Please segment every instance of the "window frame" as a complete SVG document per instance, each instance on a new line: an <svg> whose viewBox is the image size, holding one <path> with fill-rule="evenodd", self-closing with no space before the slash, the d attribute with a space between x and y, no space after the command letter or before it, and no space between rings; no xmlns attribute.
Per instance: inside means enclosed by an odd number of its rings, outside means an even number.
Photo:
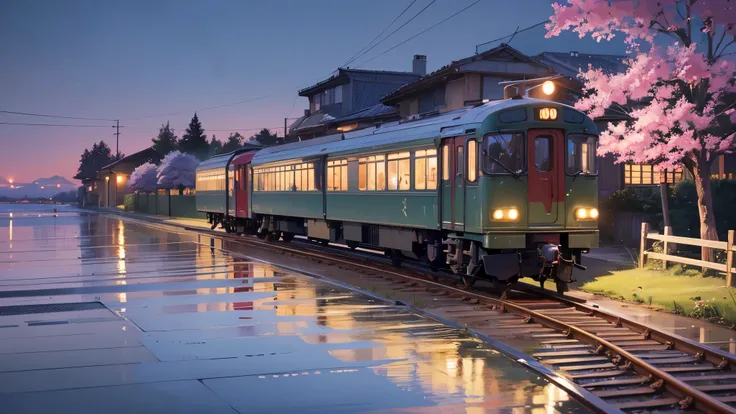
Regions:
<svg viewBox="0 0 736 414"><path fill-rule="evenodd" d="M527 131L519 130L499 130L484 134L482 139L479 153L482 157L485 146L485 142L487 138L494 135L515 134L520 134L523 136L522 141L522 152L524 156L522 159L523 164L519 176L524 176L528 174L528 136ZM511 176L512 174L504 170L501 172L489 172L486 168L486 157L483 155L480 165L483 175L494 176ZM488 162L492 162L489 158Z"/></svg>
<svg viewBox="0 0 736 414"><path fill-rule="evenodd" d="M464 159L465 165L465 179L467 183L476 184L478 181L480 171L479 166L479 144L475 137L470 136L466 139L464 144L465 150L464 149L465 155ZM474 142L475 160L473 161L475 169L473 180L470 179L471 164L470 159L470 142Z"/></svg>
<svg viewBox="0 0 736 414"><path fill-rule="evenodd" d="M388 162L386 153L374 153L372 154L360 154L364 156L358 157L358 177L359 181L358 192L364 192L387 191L388 185L388 177L387 170ZM382 190L378 188L378 175L379 171L377 166L380 162L384 165L382 170L384 177ZM374 183L374 189L369 189L369 172L370 170L369 165L373 165ZM361 164L365 169L365 188L360 189L360 176ZM380 161L374 158L376 157L381 157Z"/></svg>
<svg viewBox="0 0 736 414"><path fill-rule="evenodd" d="M326 190L329 192L345 192L349 190L349 185L348 158L339 158L335 159L326 159ZM329 180L331 174L333 182L333 187L335 183L335 170L339 171L339 187L337 188L332 188L328 185L330 181ZM344 183L346 188L342 188Z"/></svg>
<svg viewBox="0 0 736 414"><path fill-rule="evenodd" d="M441 149L431 146L433 147L418 148L411 151L412 155L412 161L413 163L411 167L413 174L413 181L411 186L411 190L416 191L437 191L442 180L439 173ZM424 160L424 179L425 189L420 189L416 188L417 180L417 162L418 158ZM429 188L429 179L431 175L429 172L429 165L428 160L432 159L433 157L435 161L435 180L434 182L435 188ZM418 151L425 151L425 155L416 156ZM430 151L434 151L434 155L427 155L426 151Z"/></svg>
<svg viewBox="0 0 736 414"><path fill-rule="evenodd" d="M554 160L554 135L537 135L534 139L534 166L536 171L540 173L549 173L554 171L556 166ZM542 171L537 164L537 149L536 145L538 140L546 140L548 144L546 149L547 149L548 168Z"/></svg>
<svg viewBox="0 0 736 414"><path fill-rule="evenodd" d="M596 141L595 149L596 153L594 158L596 163L595 173L581 173L580 175L584 176L593 177L597 177L600 173L600 161L598 153L598 148L600 144L600 137L594 134L586 132L570 132L565 135L564 150L564 169L566 176L572 176L575 174L569 172L567 167L569 164L569 156L568 145L570 141L570 137L574 135L582 135L592 137L594 137Z"/></svg>

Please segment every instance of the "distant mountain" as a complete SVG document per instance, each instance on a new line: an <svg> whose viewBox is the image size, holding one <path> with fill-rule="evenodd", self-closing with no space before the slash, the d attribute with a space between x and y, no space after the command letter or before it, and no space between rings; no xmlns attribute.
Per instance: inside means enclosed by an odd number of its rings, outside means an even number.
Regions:
<svg viewBox="0 0 736 414"><path fill-rule="evenodd" d="M40 178L30 183L26 183L14 182L12 187L6 178L0 176L0 196L15 198L22 198L26 196L30 198L40 198L38 197L50 198L59 193L77 189L76 185L65 178L57 175L46 178Z"/></svg>

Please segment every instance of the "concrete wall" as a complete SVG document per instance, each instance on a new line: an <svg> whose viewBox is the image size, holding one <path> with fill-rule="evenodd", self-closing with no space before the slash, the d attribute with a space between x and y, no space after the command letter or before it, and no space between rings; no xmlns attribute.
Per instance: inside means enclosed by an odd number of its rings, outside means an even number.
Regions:
<svg viewBox="0 0 736 414"><path fill-rule="evenodd" d="M191 218L205 218L205 214L196 211L196 195L182 195L176 194L125 194L123 203L126 211L133 211L145 214Z"/></svg>

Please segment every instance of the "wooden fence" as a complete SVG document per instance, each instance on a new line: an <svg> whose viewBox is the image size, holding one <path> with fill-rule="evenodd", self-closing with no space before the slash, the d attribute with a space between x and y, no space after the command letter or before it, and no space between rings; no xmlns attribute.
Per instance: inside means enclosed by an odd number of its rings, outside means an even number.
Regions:
<svg viewBox="0 0 736 414"><path fill-rule="evenodd" d="M734 252L736 248L734 241L735 235L734 229L728 232L728 241L723 241L705 240L697 238L691 238L675 236L671 235L671 227L665 227L664 234L650 233L649 223L644 222L641 226L641 238L640 242L639 267L644 267L648 258L661 260L663 264L663 268L666 269L669 262L691 265L718 271L726 274L726 278L727 286L736 287L736 281L733 277L736 272L733 261ZM675 244L689 245L709 248L726 251L726 264L711 262L690 258L678 256L670 254L674 249ZM663 252L659 253L646 250L648 240L663 241Z"/></svg>

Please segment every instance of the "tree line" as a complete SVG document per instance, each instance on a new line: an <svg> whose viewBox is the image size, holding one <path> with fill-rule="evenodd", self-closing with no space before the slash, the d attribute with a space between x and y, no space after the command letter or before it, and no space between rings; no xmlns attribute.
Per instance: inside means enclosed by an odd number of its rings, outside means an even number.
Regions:
<svg viewBox="0 0 736 414"><path fill-rule="evenodd" d="M183 153L191 154L202 160L215 155L228 153L240 148L247 142L264 146L276 145L280 139L276 134L265 128L247 139L237 132L231 133L223 143L213 134L209 142L196 112L181 138L177 137L174 130L168 122L160 127L157 137L152 139L154 149L162 155L178 150Z"/></svg>
<svg viewBox="0 0 736 414"><path fill-rule="evenodd" d="M163 156L175 151L196 156L200 161L215 155L228 153L238 149L248 143L264 146L271 146L277 144L284 139L265 128L247 139L238 132L230 133L223 143L213 134L209 141L201 122L195 112L189 124L181 138L177 136L169 122L159 128L158 135L152 139L152 147ZM109 145L102 140L98 143L94 143L91 149L85 149L81 156L78 171L78 176L84 178L94 178L101 168L123 157L123 154L114 155Z"/></svg>

